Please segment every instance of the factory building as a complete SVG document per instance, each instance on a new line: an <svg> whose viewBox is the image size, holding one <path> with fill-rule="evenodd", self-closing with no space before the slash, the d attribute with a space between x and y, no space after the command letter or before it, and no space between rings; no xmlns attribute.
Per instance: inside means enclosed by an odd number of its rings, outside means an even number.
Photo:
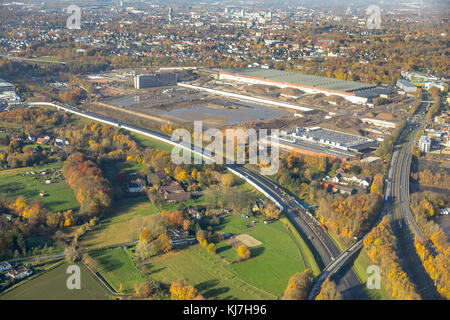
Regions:
<svg viewBox="0 0 450 320"><path fill-rule="evenodd" d="M394 90L389 87L376 86L359 82L351 81L347 81L329 78L270 69L246 68L248 69L226 70L219 72L219 79L236 81L251 84L257 84L275 86L282 88L290 87L298 89L310 94L324 94L328 96L340 96L353 103L364 104L370 102L372 98L378 97L382 94L389 94Z"/></svg>
<svg viewBox="0 0 450 320"><path fill-rule="evenodd" d="M177 84L177 73L155 73L157 74L143 75L139 75L135 76L134 81L134 85L135 89L141 89L157 87L166 86L172 86Z"/></svg>

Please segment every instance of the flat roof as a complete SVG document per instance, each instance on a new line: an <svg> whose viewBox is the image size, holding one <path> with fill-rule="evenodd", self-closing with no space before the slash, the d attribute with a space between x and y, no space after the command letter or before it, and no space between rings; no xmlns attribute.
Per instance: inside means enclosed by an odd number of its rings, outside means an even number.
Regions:
<svg viewBox="0 0 450 320"><path fill-rule="evenodd" d="M269 80L284 82L330 90L345 92L350 92L356 90L376 87L374 85L358 82L341 80L330 78L285 71L270 69L248 68L242 69L225 69L220 71L223 73L227 73Z"/></svg>
<svg viewBox="0 0 450 320"><path fill-rule="evenodd" d="M365 137L359 136L337 131L326 129L319 127L313 128L305 128L306 130L297 132L297 136L300 137L313 138L312 142L331 143L337 143L341 146L349 148L356 148L358 146L366 144L374 140Z"/></svg>

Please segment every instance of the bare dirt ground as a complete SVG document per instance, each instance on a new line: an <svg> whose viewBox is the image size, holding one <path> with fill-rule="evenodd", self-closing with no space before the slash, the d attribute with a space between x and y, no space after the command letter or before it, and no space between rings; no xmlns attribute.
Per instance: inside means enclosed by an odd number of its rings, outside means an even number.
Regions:
<svg viewBox="0 0 450 320"><path fill-rule="evenodd" d="M229 244L235 247L240 246L238 245L243 244L247 246L248 247L254 247L262 244L262 243L251 236L247 234L239 234L229 240Z"/></svg>

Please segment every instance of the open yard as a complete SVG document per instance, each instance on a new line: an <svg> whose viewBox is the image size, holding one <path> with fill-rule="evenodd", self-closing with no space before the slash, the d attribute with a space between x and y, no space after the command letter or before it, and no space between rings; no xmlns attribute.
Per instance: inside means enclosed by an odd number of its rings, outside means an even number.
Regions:
<svg viewBox="0 0 450 320"><path fill-rule="evenodd" d="M51 270L36 276L35 278L29 280L25 280L22 284L0 296L0 300L85 300L105 300L110 298L101 286L81 267L81 290L69 290L66 285L66 281L69 276L66 272L68 266L67 262Z"/></svg>
<svg viewBox="0 0 450 320"><path fill-rule="evenodd" d="M59 163L53 163L40 167L33 167L4 170L0 170L0 193L8 198L15 198L22 195L26 198L29 203L35 200L39 200L47 209L53 212L64 211L70 209L77 210L79 206L74 194L65 181L58 179L48 185L44 183L53 173L46 177L40 174L39 170L44 169L48 170L51 169L57 172L63 165ZM40 192L44 192L45 196L40 198ZM35 174L26 174L34 171Z"/></svg>

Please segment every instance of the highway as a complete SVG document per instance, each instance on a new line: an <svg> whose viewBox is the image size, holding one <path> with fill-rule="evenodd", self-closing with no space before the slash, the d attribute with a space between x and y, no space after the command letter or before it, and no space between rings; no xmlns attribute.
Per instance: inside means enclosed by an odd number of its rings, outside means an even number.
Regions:
<svg viewBox="0 0 450 320"><path fill-rule="evenodd" d="M226 165L228 170L242 178L252 185L265 195L281 209L283 209L289 219L300 233L306 236L308 241L312 246L313 253L317 253L314 257L320 258L319 265L328 266L337 258L339 263L333 265L330 275L340 270L348 260L350 252L354 253L355 251L350 250L353 246L345 251L342 256L340 251L334 242L320 226L318 222L307 211L303 204L286 190L271 181L267 178L249 170L240 165ZM59 105L52 103L33 102L26 105L29 106L47 106L52 107L84 117L151 137L158 140L186 149L205 158L213 159L193 149L192 145L180 145L179 143L171 141L170 137L155 131L124 123L116 119L86 111L70 105ZM339 291L343 294L344 299L354 300L367 299L367 295L359 279L350 267L340 278L336 280Z"/></svg>
<svg viewBox="0 0 450 320"><path fill-rule="evenodd" d="M414 243L415 237L426 238L417 225L413 217L410 207L410 194L409 190L410 182L410 174L412 154L412 150L417 132L423 129L425 123L415 116L414 120L408 123L406 133L412 132L410 140L404 145L399 144L395 147L392 166L393 170L391 174L393 178L391 186L390 195L391 199L388 203L390 207L385 209L390 211L392 222L392 228L398 240L398 254L401 259L403 268L414 285L422 299L429 300L441 299L431 279L425 270L415 248Z"/></svg>

